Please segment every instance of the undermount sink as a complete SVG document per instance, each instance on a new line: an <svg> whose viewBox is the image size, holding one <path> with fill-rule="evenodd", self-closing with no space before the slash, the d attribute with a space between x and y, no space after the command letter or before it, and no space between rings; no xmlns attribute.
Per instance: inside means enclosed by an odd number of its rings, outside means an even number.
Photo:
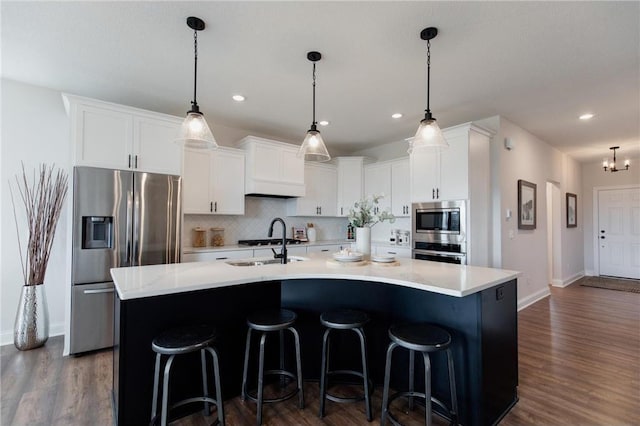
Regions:
<svg viewBox="0 0 640 426"><path fill-rule="evenodd" d="M281 264L281 259L269 258L267 259L254 259L238 260L234 260L226 261L226 263L232 266L259 266L273 264ZM308 258L297 256L288 256L288 263L292 263L297 262L309 260Z"/></svg>

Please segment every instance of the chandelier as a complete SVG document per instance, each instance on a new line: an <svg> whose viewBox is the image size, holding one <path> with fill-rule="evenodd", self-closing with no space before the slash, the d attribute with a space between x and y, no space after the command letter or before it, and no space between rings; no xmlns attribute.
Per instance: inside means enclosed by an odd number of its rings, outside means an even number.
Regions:
<svg viewBox="0 0 640 426"><path fill-rule="evenodd" d="M614 172L629 170L630 164L630 160L625 160L624 164L624 168L618 169L616 163L616 150L619 149L619 146L611 147L610 148L613 152L613 161L609 162L608 158L604 160L602 165L605 172L607 171Z"/></svg>

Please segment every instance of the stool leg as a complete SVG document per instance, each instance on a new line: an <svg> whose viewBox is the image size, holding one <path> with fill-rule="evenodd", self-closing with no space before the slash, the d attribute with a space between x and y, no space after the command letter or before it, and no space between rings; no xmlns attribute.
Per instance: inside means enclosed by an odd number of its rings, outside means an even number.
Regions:
<svg viewBox="0 0 640 426"><path fill-rule="evenodd" d="M224 406L224 402L222 393L221 388L221 383L219 371L219 362L218 355L216 350L208 346L207 350L211 355L213 360L214 376L216 392L216 403L218 414L218 419L220 426L225 426Z"/></svg>
<svg viewBox="0 0 640 426"><path fill-rule="evenodd" d="M303 409L305 404L304 402L303 379L302 375L301 354L300 340L299 335L296 329L292 327L287 328L293 333L295 342L296 359L297 373L297 383L299 391L299 408Z"/></svg>
<svg viewBox="0 0 640 426"><path fill-rule="evenodd" d="M392 356L393 351L397 345L397 343L391 342L387 350L385 368L384 385L383 389L382 410L381 420L380 424L383 426L386 424L387 417L389 406L388 408L389 400L389 391L390 375Z"/></svg>
<svg viewBox="0 0 640 426"><path fill-rule="evenodd" d="M328 350L329 336L331 329L327 328L323 336L322 355L321 367L320 384L320 400L319 417L322 418L324 417L325 408L326 390L326 385L328 365L327 352Z"/></svg>
<svg viewBox="0 0 640 426"><path fill-rule="evenodd" d="M252 329L250 327L247 332L247 335L245 349L244 365L243 372L243 377L241 395L241 400L244 401L246 400L247 391L246 388L247 381L248 367L250 348L251 338L251 333Z"/></svg>
<svg viewBox="0 0 640 426"><path fill-rule="evenodd" d="M429 354L428 352L423 352L424 365L425 371L425 426L431 426L432 422L432 415L431 392L431 366Z"/></svg>
<svg viewBox="0 0 640 426"><path fill-rule="evenodd" d="M415 351L409 349L409 392L414 392L415 388L414 389L415 373ZM412 411L414 408L414 400L413 396L409 396L408 403L409 411Z"/></svg>
<svg viewBox="0 0 640 426"><path fill-rule="evenodd" d="M161 354L157 353L154 374L153 400L152 403L151 422L153 422L157 414L157 405L158 391L160 371L161 358Z"/></svg>
<svg viewBox="0 0 640 426"><path fill-rule="evenodd" d="M201 367L202 375L203 393L204 397L209 397L207 379L207 370L206 366L205 349L200 349L201 357ZM204 404L204 408L203 415L208 416L210 415L210 410L209 403L205 401Z"/></svg>
<svg viewBox="0 0 640 426"><path fill-rule="evenodd" d="M264 350L266 337L266 333L263 332L260 340L259 357L258 387L257 404L257 425L260 426L262 423L262 407L264 396L264 388L263 390L264 382Z"/></svg>
<svg viewBox="0 0 640 426"><path fill-rule="evenodd" d="M284 370L285 366L284 359L284 330L280 330L279 333L279 366L280 370ZM286 385L286 376L281 375L280 378L280 385L283 389Z"/></svg>
<svg viewBox="0 0 640 426"><path fill-rule="evenodd" d="M164 371L163 384L162 400L161 413L161 426L166 426L167 424L168 405L169 387L169 383L170 371L175 355L171 355L168 359L165 365Z"/></svg>
<svg viewBox="0 0 640 426"><path fill-rule="evenodd" d="M369 382L368 367L367 363L366 342L364 332L361 328L357 328L352 330L359 336L361 345L362 369L363 373L364 385L365 399L367 419L368 421L372 421L372 415L370 395Z"/></svg>
<svg viewBox="0 0 640 426"><path fill-rule="evenodd" d="M457 425L458 406L457 401L457 397L454 368L453 357L451 350L449 348L446 350L448 362L448 368L450 385L451 401L451 408L452 406L451 415L451 424Z"/></svg>

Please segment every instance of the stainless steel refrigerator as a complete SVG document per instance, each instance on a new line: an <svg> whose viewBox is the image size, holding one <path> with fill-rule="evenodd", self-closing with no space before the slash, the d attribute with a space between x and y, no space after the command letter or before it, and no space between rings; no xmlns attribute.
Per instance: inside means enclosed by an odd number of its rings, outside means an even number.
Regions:
<svg viewBox="0 0 640 426"><path fill-rule="evenodd" d="M86 167L74 167L73 194L74 212L73 235L70 353L74 354L113 346L114 287L109 270L114 267L135 266L178 262L180 253L180 230L181 178L177 176Z"/></svg>

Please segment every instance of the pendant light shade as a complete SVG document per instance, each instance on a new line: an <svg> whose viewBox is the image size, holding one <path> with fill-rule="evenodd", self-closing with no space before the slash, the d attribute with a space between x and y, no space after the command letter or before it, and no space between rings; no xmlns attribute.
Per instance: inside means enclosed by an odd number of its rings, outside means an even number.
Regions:
<svg viewBox="0 0 640 426"><path fill-rule="evenodd" d="M316 62L321 59L321 53L313 51L307 53L307 59L313 63L313 114L311 128L308 130L304 140L298 151L297 157L301 158L302 157L307 161L322 162L329 161L331 158L328 152L322 137L320 133L317 129L317 125L315 113L315 98L316 76L315 72L316 68Z"/></svg>
<svg viewBox="0 0 640 426"><path fill-rule="evenodd" d="M430 92L430 40L437 36L437 28L433 27L429 27L421 31L420 38L427 41L427 108L425 111L425 117L421 122L408 150L410 154L417 149L429 148L436 149L444 149L449 147L444 137L442 132L437 123L430 110L430 102L429 98Z"/></svg>
<svg viewBox="0 0 640 426"><path fill-rule="evenodd" d="M197 102L197 60L198 56L197 51L197 33L205 28L205 23L200 19L196 17L189 17L187 20L187 25L194 30L194 92L191 110L187 112L187 115L182 124L179 137L176 142L181 144L186 148L204 150L216 149L218 146L208 125L203 115L200 111Z"/></svg>

